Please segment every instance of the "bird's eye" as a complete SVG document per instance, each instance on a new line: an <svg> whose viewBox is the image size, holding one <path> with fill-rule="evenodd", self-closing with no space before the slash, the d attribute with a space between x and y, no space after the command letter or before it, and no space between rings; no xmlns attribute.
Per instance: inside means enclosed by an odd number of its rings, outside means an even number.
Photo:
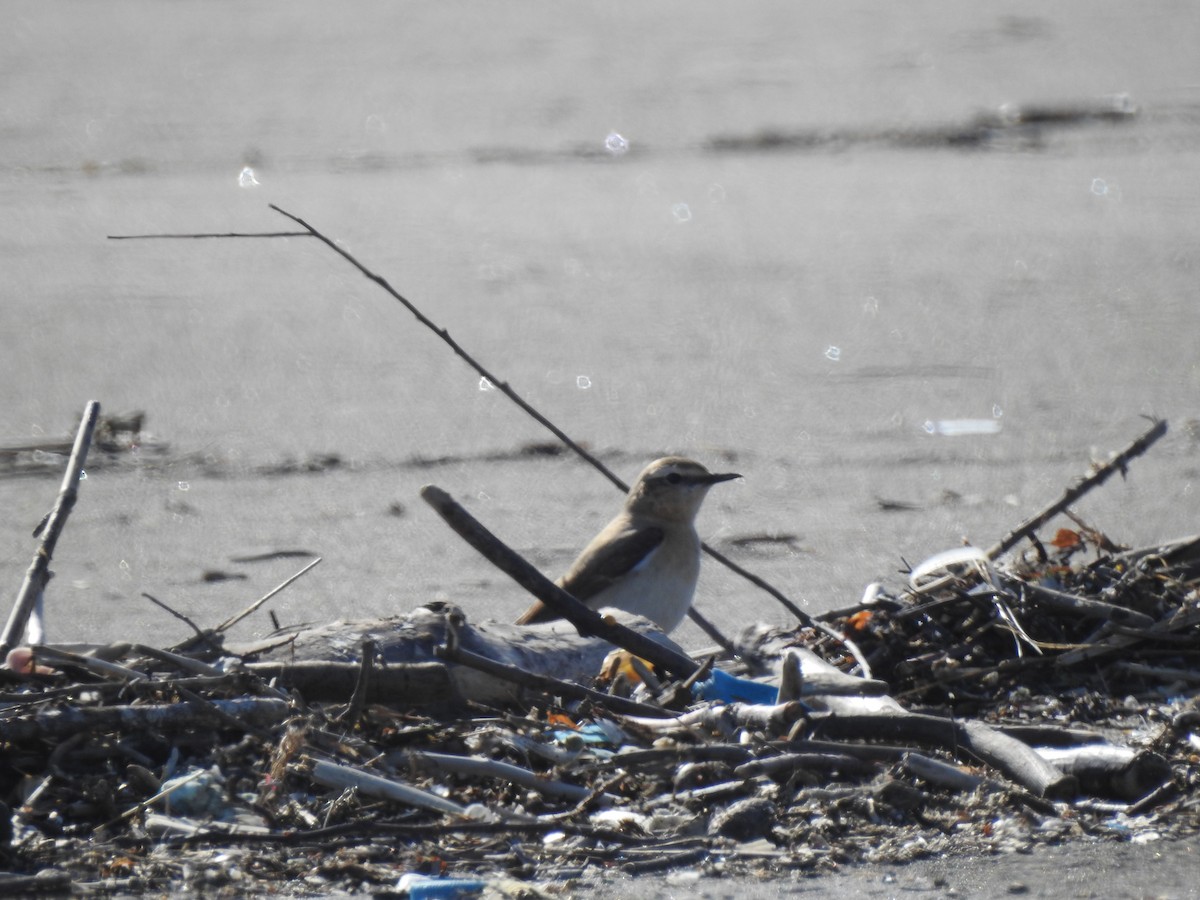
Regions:
<svg viewBox="0 0 1200 900"><path fill-rule="evenodd" d="M679 484L682 480L682 476L677 472L670 472L666 477L666 481L671 484Z"/></svg>

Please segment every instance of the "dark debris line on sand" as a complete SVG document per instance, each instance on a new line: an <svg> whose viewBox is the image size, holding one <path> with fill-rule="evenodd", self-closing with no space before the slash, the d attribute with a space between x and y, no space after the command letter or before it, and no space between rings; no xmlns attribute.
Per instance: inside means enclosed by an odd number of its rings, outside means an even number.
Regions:
<svg viewBox="0 0 1200 900"><path fill-rule="evenodd" d="M1200 538L1126 551L1096 531L1077 524L1041 541L1030 530L1027 550L1001 563L967 547L913 572L913 589L827 616L823 625L849 633L891 695L882 696L864 679L821 680L820 665L850 670L854 662L826 629L752 627L740 639L741 658L719 664L736 675L751 661L775 670L798 649L818 662L786 673L777 703L699 701L662 672L638 684L635 662L600 688L633 697L641 707L591 694L569 702L544 679L508 704L461 697L442 662L332 666L301 685L302 664L258 667L222 648L215 631L184 654L126 645L80 653L40 648L12 658L0 697L0 799L13 810L11 833L0 834L0 892L190 890L235 896L253 892L402 894L405 874L479 879L512 896L549 895L596 870L641 873L687 868L707 875L830 871L859 861L901 861L954 852L1007 852L1076 839L1147 840L1200 830L1200 594ZM1036 749L1049 778L1016 778L996 747Z"/></svg>

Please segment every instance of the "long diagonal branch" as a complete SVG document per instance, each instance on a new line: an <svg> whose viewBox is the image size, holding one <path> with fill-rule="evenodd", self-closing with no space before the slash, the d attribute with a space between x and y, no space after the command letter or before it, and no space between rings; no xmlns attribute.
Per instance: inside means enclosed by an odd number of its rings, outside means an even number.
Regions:
<svg viewBox="0 0 1200 900"><path fill-rule="evenodd" d="M423 325L435 333L464 362L528 415L551 433L565 446L586 462L624 493L630 487L603 463L532 406L506 382L496 376L462 348L447 330L429 319L418 307L399 292L382 276L371 270L341 246L300 217L289 212L274 204L269 204L271 209L300 226L304 231L252 234L193 234L108 236L112 239L159 237L236 237L311 236L327 246L404 307ZM864 655L849 638L822 622L816 620L768 582L747 570L704 542L702 548L706 554L733 572L769 594L789 611L802 625L820 630L846 647L861 668L864 676L869 678L871 673ZM689 616L706 634L732 653L731 643L694 607L689 610Z"/></svg>

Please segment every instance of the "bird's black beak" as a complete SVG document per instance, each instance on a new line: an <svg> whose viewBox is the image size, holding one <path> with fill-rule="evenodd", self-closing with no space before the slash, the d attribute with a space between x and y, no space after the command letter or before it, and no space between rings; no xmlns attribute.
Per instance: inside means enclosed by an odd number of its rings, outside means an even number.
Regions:
<svg viewBox="0 0 1200 900"><path fill-rule="evenodd" d="M712 473L701 479L699 479L701 483L708 484L714 484L743 477L740 473Z"/></svg>

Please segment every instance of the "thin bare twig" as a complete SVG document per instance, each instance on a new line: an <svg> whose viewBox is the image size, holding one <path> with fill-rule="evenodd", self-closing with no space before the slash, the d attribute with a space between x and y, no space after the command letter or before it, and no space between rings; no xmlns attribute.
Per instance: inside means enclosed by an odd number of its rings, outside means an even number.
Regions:
<svg viewBox="0 0 1200 900"><path fill-rule="evenodd" d="M237 234L117 235L109 239L131 239L141 237L185 238L192 237L235 237L310 236L323 243L402 305L423 325L435 333L460 358L478 374L552 434L563 444L623 492L628 493L629 485L524 399L506 382L496 376L462 348L446 330L424 315L419 308L391 286L387 279L368 268L350 253L303 219L274 204L269 204L270 208L305 229L301 232ZM831 627L814 619L775 587L730 559L706 543L701 544L703 551L716 561L770 595L790 612L802 625L817 629L842 644L855 659L866 678L870 676L870 668L864 656L850 639ZM688 613L692 621L731 655L736 655L734 645L694 607Z"/></svg>
<svg viewBox="0 0 1200 900"><path fill-rule="evenodd" d="M1047 506L1007 534L996 544L986 551L988 558L994 559L1011 548L1087 493L1093 488L1102 484L1116 472L1125 473L1127 464L1145 451L1168 432L1167 420L1154 420L1152 427L1110 460L1097 467L1095 471L1066 490L1060 498Z"/></svg>
<svg viewBox="0 0 1200 900"><path fill-rule="evenodd" d="M367 278L375 283L407 309L418 321L436 334L450 347L453 352L527 414L549 431L561 442L624 493L628 493L629 485L608 468L603 462L589 452L531 405L504 381L497 377L463 349L445 328L440 327L426 316L410 301L393 288L386 279L369 269L346 250L301 218L271 203L270 208L301 226L310 234L342 257ZM749 572L706 544L701 546L709 556L771 595L788 609L802 624L819 628L840 639L840 635L817 623L783 594L765 581ZM710 636L728 650L732 649L729 642L705 620L701 626Z"/></svg>
<svg viewBox="0 0 1200 900"><path fill-rule="evenodd" d="M304 575L322 561L322 557L317 557L304 567L243 610L216 627L215 632L221 634L253 613L274 596Z"/></svg>
<svg viewBox="0 0 1200 900"><path fill-rule="evenodd" d="M195 633L197 637L204 638L206 633L190 618L174 609L164 602L149 594L143 591L142 596L170 614L188 625Z"/></svg>
<svg viewBox="0 0 1200 900"><path fill-rule="evenodd" d="M115 235L108 235L107 238L111 240L181 239L214 239L237 238L263 238L296 237L308 237L313 236L308 232L264 232L250 233L229 232L225 233L195 233Z"/></svg>

